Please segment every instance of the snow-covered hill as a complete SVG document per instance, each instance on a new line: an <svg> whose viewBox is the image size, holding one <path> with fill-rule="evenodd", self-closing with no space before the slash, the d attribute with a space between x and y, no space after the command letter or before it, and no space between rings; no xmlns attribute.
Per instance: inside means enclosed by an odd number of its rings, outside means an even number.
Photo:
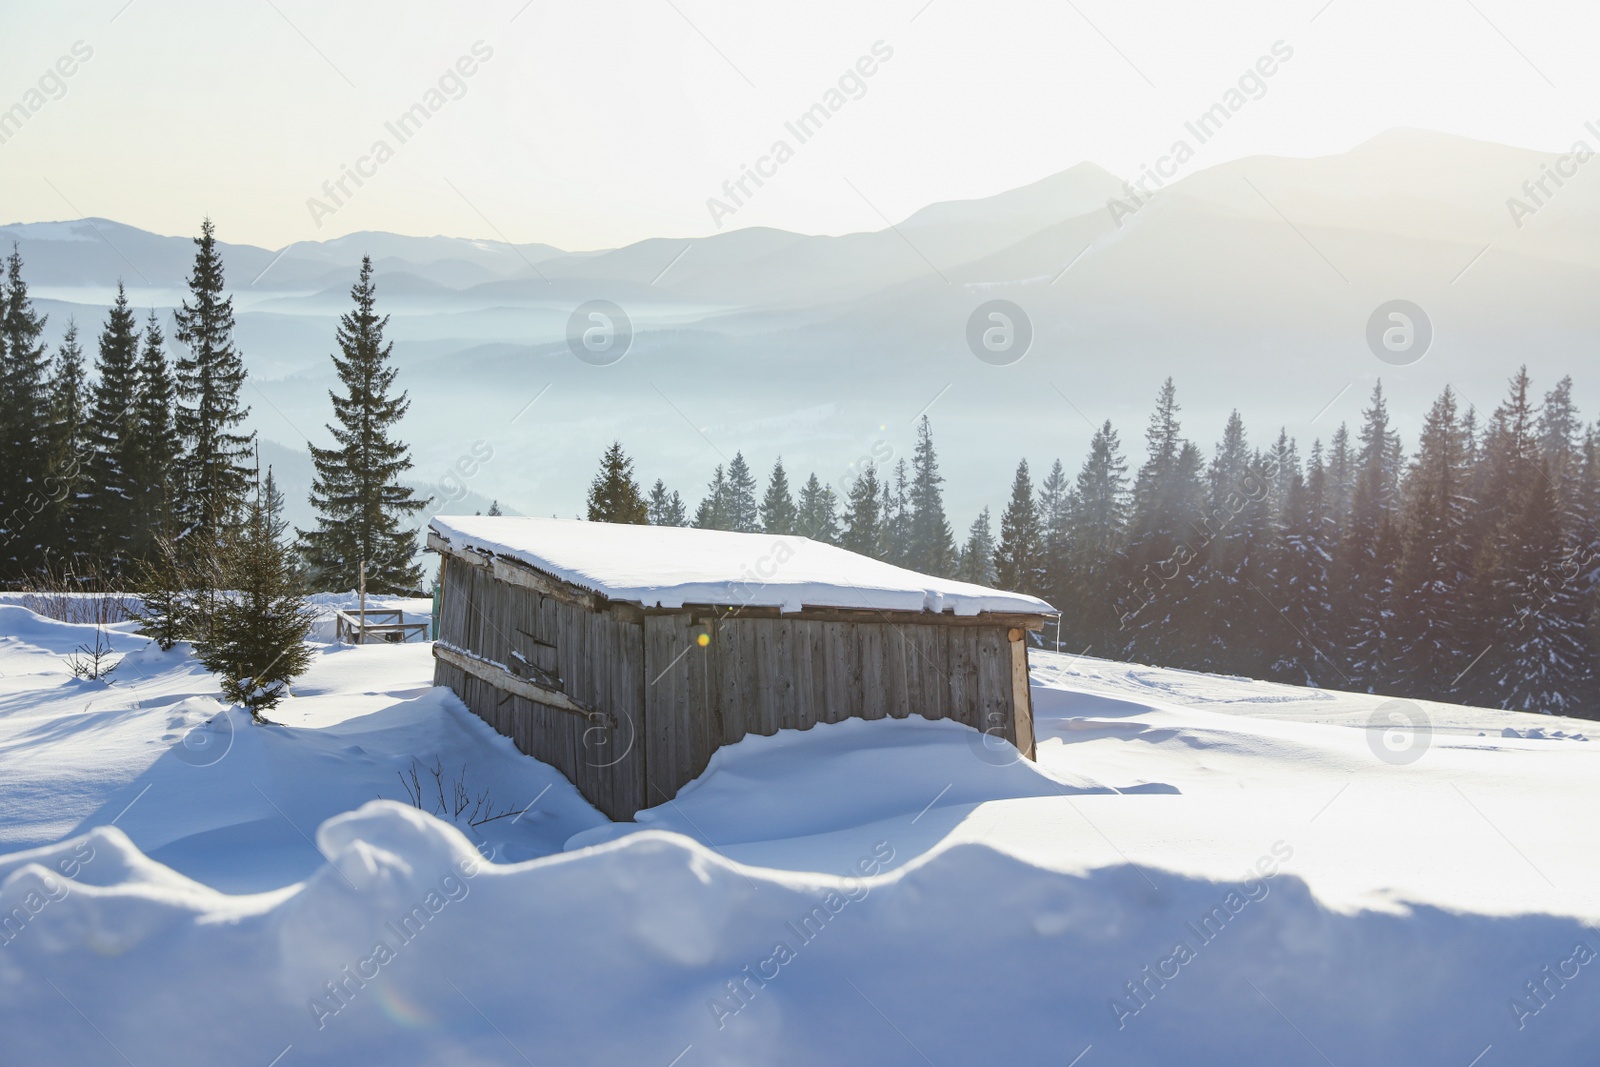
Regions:
<svg viewBox="0 0 1600 1067"><path fill-rule="evenodd" d="M221 707L214 684L181 649L161 654L119 626L110 639L124 657L108 683L73 679L63 662L94 630L42 619L14 603L0 605L0 1032L4 1064L941 1064L1575 1064L1592 1062L1600 1028L1600 865L1592 848L1600 818L1600 752L1591 723L1291 688L1035 652L1036 766L958 726L924 720L849 722L747 741L719 752L703 777L632 825L608 824L553 770L525 757L431 683L427 645L321 649L312 672L266 728ZM406 802L410 770L429 791L436 759L447 802L456 780L503 819L441 821Z"/></svg>

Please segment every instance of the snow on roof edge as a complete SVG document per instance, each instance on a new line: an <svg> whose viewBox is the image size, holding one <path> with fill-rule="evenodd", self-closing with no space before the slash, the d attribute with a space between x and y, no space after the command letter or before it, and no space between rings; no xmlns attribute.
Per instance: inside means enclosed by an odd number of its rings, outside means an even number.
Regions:
<svg viewBox="0 0 1600 1067"><path fill-rule="evenodd" d="M672 527L637 526L576 520L475 516L434 516L428 528L454 551L469 551L512 560L561 581L615 600L671 610L692 604L777 608L786 615L813 609L871 610L975 616L982 614L1053 615L1057 609L1039 598L925 575L797 535L754 534Z"/></svg>

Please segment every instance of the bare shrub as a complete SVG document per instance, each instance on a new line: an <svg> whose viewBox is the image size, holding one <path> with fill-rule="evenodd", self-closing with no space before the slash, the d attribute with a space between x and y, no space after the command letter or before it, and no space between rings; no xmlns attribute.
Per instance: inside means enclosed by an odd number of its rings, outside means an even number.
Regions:
<svg viewBox="0 0 1600 1067"><path fill-rule="evenodd" d="M133 618L137 609L137 598L109 589L98 573L89 567L80 572L69 567L59 570L47 569L29 579L23 586L22 605L37 614L61 622L102 626L123 622Z"/></svg>
<svg viewBox="0 0 1600 1067"><path fill-rule="evenodd" d="M496 811L490 791L486 789L474 795L466 783L466 766L447 788L443 779L442 761L437 756L432 768L413 758L408 772L397 771L410 803L419 810L429 810L431 800L432 814L474 827L520 813L514 808ZM418 768L432 777L434 787L429 790Z"/></svg>

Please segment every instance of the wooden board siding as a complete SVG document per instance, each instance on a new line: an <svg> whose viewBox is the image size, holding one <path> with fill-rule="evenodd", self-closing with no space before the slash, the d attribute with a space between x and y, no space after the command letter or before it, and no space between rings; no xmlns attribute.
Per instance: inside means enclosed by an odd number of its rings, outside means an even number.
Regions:
<svg viewBox="0 0 1600 1067"><path fill-rule="evenodd" d="M515 742L520 750L561 770L586 798L610 818L626 819L646 805L643 744L644 660L641 623L608 611L589 611L565 597L546 596L530 586L497 580L489 567L468 565L455 557L442 593L439 642L533 678L525 664L549 674L549 664L561 691L577 703L615 717L615 727L596 725L571 711L511 693L442 660L436 660L435 682L453 689L469 709Z"/></svg>
<svg viewBox="0 0 1600 1067"><path fill-rule="evenodd" d="M916 625L821 622L805 618L725 617L692 620L689 615L647 615L644 625L647 685L645 695L646 771L652 805L663 802L704 771L714 750L750 734L764 735L852 717L949 718L1017 744L1032 759L1031 709L1024 686L1020 705L1013 675L1020 656L1025 678L1026 647L1009 639L1010 627L1001 625L948 627L934 622ZM702 649L693 640L702 631L711 635L711 643Z"/></svg>
<svg viewBox="0 0 1600 1067"><path fill-rule="evenodd" d="M526 580L505 563L452 552L440 604L439 646L471 657L436 660L435 681L453 689L469 708L528 754L560 769L595 806L613 820L630 819L637 810L667 802L704 771L716 749L745 737L854 718L949 718L1011 742L1032 759L1034 746L1023 617L983 619L856 613L748 614L706 608L667 612L614 603L539 576ZM539 687L563 693L572 705L564 708L537 700ZM597 725L582 714L586 708L615 717L615 728Z"/></svg>

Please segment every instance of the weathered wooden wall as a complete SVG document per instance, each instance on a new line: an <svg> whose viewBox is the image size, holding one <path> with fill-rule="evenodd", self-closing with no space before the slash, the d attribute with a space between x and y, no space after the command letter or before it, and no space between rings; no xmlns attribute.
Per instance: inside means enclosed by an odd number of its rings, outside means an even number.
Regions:
<svg viewBox="0 0 1600 1067"><path fill-rule="evenodd" d="M647 685L645 695L646 781L651 804L662 803L704 770L714 750L750 734L766 735L849 718L950 718L1013 743L1025 756L1033 757L1032 717L1026 682L1026 652L1021 633L1007 626L960 622L823 621L804 617L732 617L684 612L647 615L644 625ZM1024 681L1019 691L1014 681L1019 661ZM704 648L696 643L702 633L711 638Z"/></svg>
<svg viewBox="0 0 1600 1067"><path fill-rule="evenodd" d="M637 613L609 610L593 611L573 602L496 579L489 568L450 558L442 594L439 641L533 678L558 679L560 690L575 701L610 714L616 725L600 726L571 711L509 693L442 660L436 661L435 683L451 687L472 711L514 742L520 750L561 770L586 798L610 818L626 819L646 805L644 782L642 636Z"/></svg>
<svg viewBox="0 0 1600 1067"><path fill-rule="evenodd" d="M851 718L946 717L1010 742L1031 759L1034 747L1023 634L1006 622L944 618L937 622L914 622L863 613L809 617L742 616L712 609L654 612L605 601L520 568L473 564L454 554L446 561L438 644L511 669L516 681L485 679L499 668L437 660L435 682L452 688L468 707L527 753L559 769L609 818L627 820L639 809L665 803L705 769L714 750L750 734L763 735ZM527 694L536 686L560 690L546 702L504 690ZM606 726L583 716L585 708L609 718Z"/></svg>

